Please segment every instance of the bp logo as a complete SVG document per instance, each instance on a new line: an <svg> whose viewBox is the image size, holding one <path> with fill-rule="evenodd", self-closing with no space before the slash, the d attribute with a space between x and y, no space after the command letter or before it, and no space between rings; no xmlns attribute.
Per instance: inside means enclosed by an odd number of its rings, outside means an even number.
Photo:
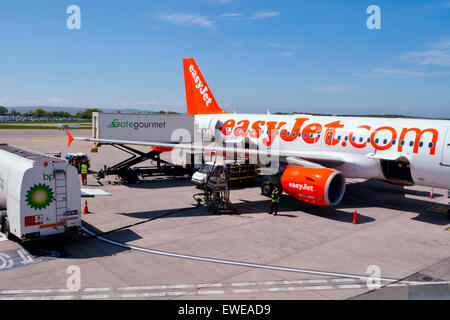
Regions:
<svg viewBox="0 0 450 320"><path fill-rule="evenodd" d="M38 184L31 187L28 191L26 195L26 200L28 205L32 208L36 210L41 210L45 208L50 205L53 200L53 193L52 189L48 186L44 184Z"/></svg>

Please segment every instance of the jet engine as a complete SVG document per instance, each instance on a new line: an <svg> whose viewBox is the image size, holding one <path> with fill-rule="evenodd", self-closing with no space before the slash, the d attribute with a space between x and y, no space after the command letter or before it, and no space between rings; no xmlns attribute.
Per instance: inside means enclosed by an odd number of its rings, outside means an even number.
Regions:
<svg viewBox="0 0 450 320"><path fill-rule="evenodd" d="M345 178L341 172L327 168L318 168L294 166L287 166L281 176L281 185L284 191L291 196L304 202L320 206L331 206L336 205L342 200L345 190L346 183Z"/></svg>

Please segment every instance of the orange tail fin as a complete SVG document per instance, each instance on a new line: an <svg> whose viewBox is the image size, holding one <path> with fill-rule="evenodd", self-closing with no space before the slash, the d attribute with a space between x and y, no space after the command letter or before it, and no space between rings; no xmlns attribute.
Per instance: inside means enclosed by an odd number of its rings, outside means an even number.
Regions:
<svg viewBox="0 0 450 320"><path fill-rule="evenodd" d="M183 59L183 63L185 82L187 109L187 113L191 115L200 114L222 114L227 112L221 109L217 103L210 89L202 75L194 59L195 58Z"/></svg>
<svg viewBox="0 0 450 320"><path fill-rule="evenodd" d="M65 129L67 136L68 134L68 147L70 147L72 142L73 142L74 138L72 136L67 129L66 131Z"/></svg>

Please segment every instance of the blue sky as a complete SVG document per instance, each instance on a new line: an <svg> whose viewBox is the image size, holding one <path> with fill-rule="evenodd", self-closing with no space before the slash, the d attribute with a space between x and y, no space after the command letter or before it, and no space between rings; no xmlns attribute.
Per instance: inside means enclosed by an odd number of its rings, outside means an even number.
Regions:
<svg viewBox="0 0 450 320"><path fill-rule="evenodd" d="M399 114L450 118L450 0L407 1L317 0L280 1L220 0L155 1L55 0L2 0L0 4L0 105L15 106L119 107L136 109L185 111L185 102L182 58L195 57L219 104L229 111L254 113L277 112L309 112L343 114ZM81 30L68 30L66 8L73 3L81 8ZM365 24L369 16L365 11L369 5L378 5L381 10L381 30L369 30Z"/></svg>

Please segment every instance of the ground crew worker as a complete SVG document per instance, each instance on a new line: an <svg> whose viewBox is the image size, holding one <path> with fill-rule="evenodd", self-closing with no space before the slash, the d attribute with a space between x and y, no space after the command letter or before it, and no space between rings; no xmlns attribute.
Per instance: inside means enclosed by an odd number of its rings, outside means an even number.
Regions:
<svg viewBox="0 0 450 320"><path fill-rule="evenodd" d="M82 164L81 167L81 172L80 172L81 174L82 184L87 186L87 180L88 168L87 164Z"/></svg>
<svg viewBox="0 0 450 320"><path fill-rule="evenodd" d="M280 201L281 193L280 189L276 186L275 186L272 192L272 202L271 209L269 213L270 214L274 213L274 216L276 216L278 212L278 206Z"/></svg>

